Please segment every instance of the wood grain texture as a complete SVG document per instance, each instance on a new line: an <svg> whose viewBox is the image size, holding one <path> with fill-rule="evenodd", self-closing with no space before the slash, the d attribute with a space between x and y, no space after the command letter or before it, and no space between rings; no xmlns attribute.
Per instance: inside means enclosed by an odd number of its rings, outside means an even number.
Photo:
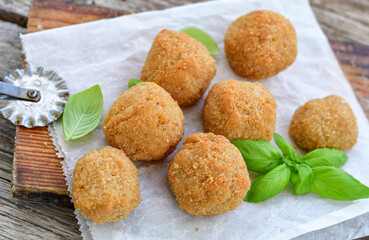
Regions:
<svg viewBox="0 0 369 240"><path fill-rule="evenodd" d="M53 143L46 128L39 128L28 129L24 127L17 127L16 134L12 178L12 194L13 198L35 201L44 201L48 202L50 201L69 202L70 198L68 197L69 193L67 189L60 163L61 158L57 158Z"/></svg>
<svg viewBox="0 0 369 240"><path fill-rule="evenodd" d="M365 113L367 118L369 119L369 45L355 44L351 42L346 42L330 41L333 50L347 79L348 79L354 91L357 98Z"/></svg>
<svg viewBox="0 0 369 240"><path fill-rule="evenodd" d="M364 44L369 44L369 0L343 0L339 1L335 0L310 0L311 5L320 25L327 36L332 39L343 41L352 41Z"/></svg>
<svg viewBox="0 0 369 240"><path fill-rule="evenodd" d="M15 1L7 0L0 0L0 19L6 21L15 23L21 26L25 27L27 22L28 17L27 17L31 4L31 0L19 0Z"/></svg>
<svg viewBox="0 0 369 240"><path fill-rule="evenodd" d="M14 23L19 25L23 27L26 27L28 19L28 16L33 0L0 0L0 19L6 21ZM82 4L93 4L93 0L62 0L60 1L65 1Z"/></svg>
<svg viewBox="0 0 369 240"><path fill-rule="evenodd" d="M17 68L22 68L22 60L21 47L21 43L19 39L19 33L25 33L26 29L18 26L9 22L1 21L0 19L0 79L9 74Z"/></svg>
<svg viewBox="0 0 369 240"><path fill-rule="evenodd" d="M111 18L123 15L132 13L133 12L112 9L102 8L93 6L89 6L77 4L73 4L66 2L62 2L43 0L36 0L33 4L31 9L29 13L29 18L27 28L27 32L35 32L48 29L92 21L107 18Z"/></svg>

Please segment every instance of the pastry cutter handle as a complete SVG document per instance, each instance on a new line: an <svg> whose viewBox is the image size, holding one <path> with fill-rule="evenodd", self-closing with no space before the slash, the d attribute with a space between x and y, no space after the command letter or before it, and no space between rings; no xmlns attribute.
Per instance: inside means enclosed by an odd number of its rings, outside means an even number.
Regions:
<svg viewBox="0 0 369 240"><path fill-rule="evenodd" d="M0 100L24 100L28 101L37 102L41 99L41 95L39 91L38 90L25 88L20 87L10 84L4 82L0 82Z"/></svg>

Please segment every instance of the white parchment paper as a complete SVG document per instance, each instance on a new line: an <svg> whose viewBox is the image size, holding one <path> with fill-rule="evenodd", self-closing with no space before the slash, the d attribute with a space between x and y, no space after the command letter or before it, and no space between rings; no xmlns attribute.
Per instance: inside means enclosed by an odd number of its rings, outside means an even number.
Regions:
<svg viewBox="0 0 369 240"><path fill-rule="evenodd" d="M229 79L248 80L236 76L228 65L223 48L223 38L230 23L240 16L257 9L269 9L280 13L287 17L295 27L298 38L298 56L292 66L276 76L263 81L275 97L277 104L277 122L276 131L292 142L287 133L290 120L296 108L311 99L324 97L331 94L339 95L348 101L357 117L359 128L358 142L352 150L346 151L350 158L343 168L366 185L369 185L369 166L368 162L369 130L368 122L338 64L331 49L312 12L307 0L257 1L226 0L202 3L160 11L149 12L23 35L22 40L27 62L34 66L43 66L57 71L67 82L70 93L74 94L95 84L100 84L104 97L103 117L120 93L128 89L127 83L130 78L139 78L147 54L154 38L162 29L179 30L187 26L198 26L208 33L218 42L221 52L215 56L218 70L212 84ZM140 186L142 203L121 222L93 225L91 221L85 219L76 211L83 236L87 239L254 239L287 239L352 218L369 211L369 202L365 200L353 202L344 202L325 199L313 193L305 196L293 196L291 185L280 194L268 201L257 204L244 203L234 211L219 216L195 218L181 211L171 192L167 179L167 165L173 155L158 163L136 163L139 169ZM54 123L53 134L54 141L64 158L63 167L70 191L74 166L78 159L90 150L108 145L102 130L102 121L94 131L80 140L65 142L61 122ZM186 118L184 138L193 133L203 131L202 120L202 108L206 94L195 106L183 109Z"/></svg>

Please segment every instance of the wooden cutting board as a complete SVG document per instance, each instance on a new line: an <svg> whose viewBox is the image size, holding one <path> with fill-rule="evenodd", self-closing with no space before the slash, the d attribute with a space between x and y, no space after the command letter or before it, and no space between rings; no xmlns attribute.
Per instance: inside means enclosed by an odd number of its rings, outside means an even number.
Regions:
<svg viewBox="0 0 369 240"><path fill-rule="evenodd" d="M48 131L46 127L41 127L30 129L18 126L16 130L15 147L12 176L12 195L15 199L19 199L40 202L70 202L69 194L66 184L61 165L60 163L63 159L58 158ZM63 2L40 0L34 1L29 14L28 27L28 33L64 26L97 20L99 19L115 17L132 13L123 11L69 3ZM331 40L330 42L333 49L347 78L350 82L352 87L368 118L369 118L369 46L348 42L342 42Z"/></svg>

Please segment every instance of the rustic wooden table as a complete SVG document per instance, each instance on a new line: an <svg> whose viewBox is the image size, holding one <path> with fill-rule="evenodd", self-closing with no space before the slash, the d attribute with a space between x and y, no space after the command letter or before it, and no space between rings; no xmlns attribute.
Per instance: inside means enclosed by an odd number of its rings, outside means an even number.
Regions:
<svg viewBox="0 0 369 240"><path fill-rule="evenodd" d="M11 197L11 173L14 145L15 127L0 115L0 239L77 239L81 238L73 211L73 205L63 206L48 204L38 204L18 201L14 201ZM365 44L369 44L369 1L365 0L311 0L312 7L325 33L330 39L351 41ZM17 68L22 68L22 57L19 33L25 33L28 13L32 0L0 0L0 78L4 77ZM88 4L137 12L166 8L196 2L195 0L123 0L75 0L72 2ZM347 227L357 227L357 234L350 237L358 237L363 234L361 230L369 220L369 213L359 217L331 227L324 231L340 231L344 232ZM361 102L368 116L369 110L369 102ZM319 238L319 232L309 233L309 238Z"/></svg>

